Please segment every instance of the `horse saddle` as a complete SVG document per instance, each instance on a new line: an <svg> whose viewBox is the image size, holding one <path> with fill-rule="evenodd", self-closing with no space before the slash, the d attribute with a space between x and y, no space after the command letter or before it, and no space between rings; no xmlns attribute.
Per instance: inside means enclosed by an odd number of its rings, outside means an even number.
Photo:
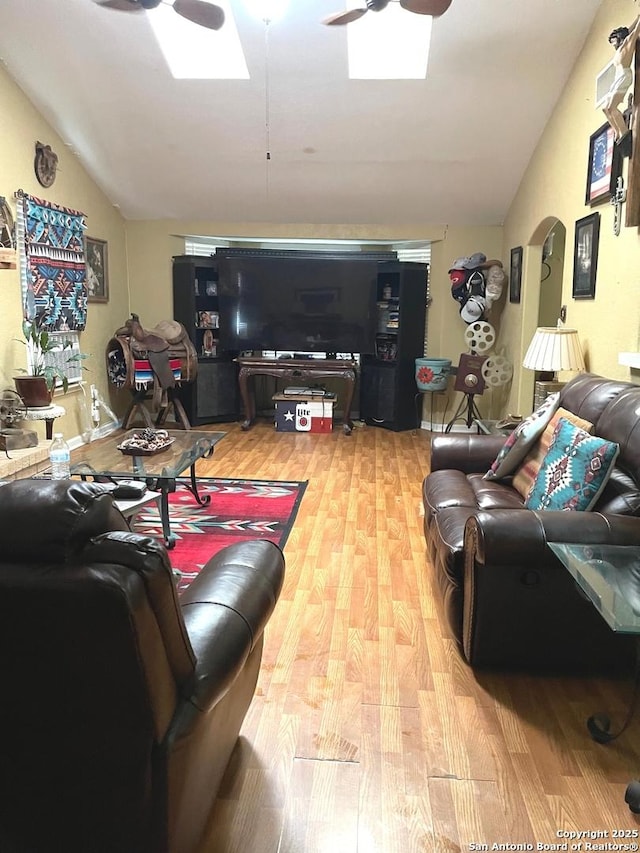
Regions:
<svg viewBox="0 0 640 853"><path fill-rule="evenodd" d="M161 389L175 388L176 380L169 359L178 353L188 362L196 355L193 345L184 326L176 320L166 320L159 323L151 330L144 329L137 314L132 313L131 318L116 332L116 336L128 336L130 340L130 346L134 357L147 359Z"/></svg>

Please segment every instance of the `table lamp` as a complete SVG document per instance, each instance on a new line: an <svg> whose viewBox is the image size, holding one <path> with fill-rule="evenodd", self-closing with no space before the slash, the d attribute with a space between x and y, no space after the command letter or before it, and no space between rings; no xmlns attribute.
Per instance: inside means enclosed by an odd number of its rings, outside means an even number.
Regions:
<svg viewBox="0 0 640 853"><path fill-rule="evenodd" d="M577 330L560 326L556 327L538 327L523 359L523 366L528 369L545 373L548 380L556 381L556 371L582 371L586 369Z"/></svg>

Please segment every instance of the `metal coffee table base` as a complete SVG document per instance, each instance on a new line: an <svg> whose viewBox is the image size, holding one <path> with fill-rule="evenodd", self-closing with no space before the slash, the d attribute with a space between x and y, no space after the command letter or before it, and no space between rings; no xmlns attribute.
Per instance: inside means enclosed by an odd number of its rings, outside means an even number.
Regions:
<svg viewBox="0 0 640 853"><path fill-rule="evenodd" d="M176 539L175 535L171 533L168 497L169 494L176 491L177 483L175 478L148 478L146 481L147 486L153 490L160 492L160 514L165 545L168 549L172 549L175 545ZM197 479L195 472L195 462L190 468L190 482L181 484L190 491L200 506L207 506L210 502L210 495L201 496L198 491Z"/></svg>

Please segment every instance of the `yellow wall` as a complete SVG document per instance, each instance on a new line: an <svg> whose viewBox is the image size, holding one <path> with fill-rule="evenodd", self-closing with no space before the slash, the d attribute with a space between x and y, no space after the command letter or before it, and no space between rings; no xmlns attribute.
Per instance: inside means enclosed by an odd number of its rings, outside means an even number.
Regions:
<svg viewBox="0 0 640 853"><path fill-rule="evenodd" d="M126 225L127 237L132 311L139 313L144 326L152 326L172 313L171 266L172 256L184 253L184 237L189 235L248 238L283 239L418 240L441 239L446 229L427 225L416 225L390 229L379 226L302 224L242 223L159 220L145 221L128 221Z"/></svg>
<svg viewBox="0 0 640 853"><path fill-rule="evenodd" d="M3 129L0 135L0 195L5 196L15 216L15 192L19 189L40 198L86 213L87 231L90 236L108 241L108 256L110 299L108 303L90 303L88 313L86 330L80 334L80 347L91 356L84 362L88 369L85 375L86 381L97 385L105 399L110 399L105 367L105 346L114 329L127 318L127 275L124 222L119 213L89 177L77 158L45 121L0 65L0 113L3 117ZM18 368L26 366L26 348L14 339L21 336L22 305L18 270L0 270L0 390L13 386L13 378ZM67 414L54 425L71 439L83 433L80 404L85 397L77 387L66 395L56 391L55 401L65 407ZM33 165L36 140L50 145L59 158L57 177L53 185L46 190L36 180ZM30 426L44 438L44 422L31 422Z"/></svg>
<svg viewBox="0 0 640 853"><path fill-rule="evenodd" d="M105 376L104 347L112 333L134 310L148 327L172 315L171 257L184 251L183 235L283 238L311 238L379 240L432 240L431 292L433 300L429 310L429 355L451 358L454 364L466 349L463 324L451 295L448 268L456 257L479 251L502 261L507 272L511 247L524 246L522 298L520 305L508 303L508 285L489 318L499 334L496 350L514 361L515 371L511 388L490 392L477 400L482 413L497 417L508 410L525 414L531 410L533 374L518 367L538 322L542 244L550 229L559 221L566 227L565 257L553 274L562 280L562 303L568 306L567 324L579 329L589 369L615 378L629 378L630 370L618 364L618 352L640 350L640 313L637 228L624 228L618 238L613 235L613 208L605 203L592 209L584 205L589 137L605 120L593 106L596 75L612 57L607 35L616 26L631 23L637 11L631 0L607 0L600 10L580 57L541 137L503 225L457 228L431 223L409 223L403 227L345 225L151 221L124 221L84 170L76 156L52 130L2 68L0 72L0 111L11 118L0 140L0 194L8 197L13 205L13 192L18 188L87 213L88 234L109 241L110 302L90 305L87 329L81 336L81 348L92 354L88 379L114 400ZM594 210L601 214L600 246L595 300L572 300L574 222ZM18 272L0 270L0 381L10 387L15 367L25 362L23 347L11 340L18 333L21 314ZM57 182L48 190L42 190L33 173L33 152L36 139L52 145L61 160ZM70 413L62 426L70 436L82 432L76 415L78 391L61 400ZM450 389L447 416L460 397ZM121 396L114 403L121 414L126 399ZM444 400L438 398L435 409L444 409Z"/></svg>
<svg viewBox="0 0 640 853"><path fill-rule="evenodd" d="M41 116L4 70L0 68L0 114L13 117L0 139L0 194L6 197L15 213L14 192L19 188L33 195L85 212L90 236L108 241L109 282L110 298L108 304L90 303L86 330L81 335L81 349L89 354L87 381L98 385L102 394L121 415L130 399L126 394L115 395L105 376L105 347L116 328L122 325L132 311L139 314L144 325L150 327L172 315L171 256L184 253L184 235L243 237L372 240L433 240L431 283L433 302L429 312L429 354L456 359L465 349L463 334L466 327L458 315L457 303L452 299L447 271L454 258L481 250L491 257L499 257L501 234L500 227L457 229L426 223L411 224L401 227L346 225L201 222L197 221L125 221L87 174L78 159ZM1 270L0 275L0 337L5 343L0 349L0 383L9 388L17 368L26 365L25 347L13 340L19 334L22 311L18 271ZM39 185L32 170L35 140L50 144L60 158L56 182L47 191ZM70 439L83 433L80 405L84 395L76 389L64 396L57 392L55 400L67 408L67 416L56 424ZM43 433L43 424L34 426Z"/></svg>
<svg viewBox="0 0 640 853"><path fill-rule="evenodd" d="M508 265L501 257L502 229L498 227L451 228L422 224L398 227L343 225L199 222L156 220L152 221L128 221L126 225L131 295L131 310L139 314L145 326L151 326L172 314L171 257L184 252L184 235L206 235L222 237L252 237L297 239L432 240L431 288L432 300L428 315L429 355L450 358L457 365L460 353L467 352L464 336L466 324L460 319L457 302L452 298L448 268L457 257L483 252L490 258L496 258ZM498 330L507 288L495 307L491 319ZM434 421L437 423L446 401L438 398L434 402ZM445 405L451 409L456 392L451 389ZM487 404L499 405L487 398L486 405L478 401L483 414L488 413Z"/></svg>
<svg viewBox="0 0 640 853"><path fill-rule="evenodd" d="M503 252L506 256L514 245L525 246L522 304L505 306L500 340L518 364L535 330L537 320L541 247L545 234L558 218L567 229L562 282L562 302L568 309L566 325L579 330L588 370L614 378L637 380L639 375L618 364L618 352L640 350L639 246L637 229L624 227L617 238L613 232L613 208L608 202L591 208L584 204L587 170L589 138L605 121L603 114L594 107L595 77L611 59L612 50L607 37L614 27L632 24L639 10L631 0L607 0L601 7L586 43L540 140L505 221ZM573 300L572 295L573 251L575 221L595 211L601 214L599 252L595 300ZM531 411L533 373L523 369L521 374L516 373L509 403L510 410ZM626 184L628 163L625 159L623 174Z"/></svg>

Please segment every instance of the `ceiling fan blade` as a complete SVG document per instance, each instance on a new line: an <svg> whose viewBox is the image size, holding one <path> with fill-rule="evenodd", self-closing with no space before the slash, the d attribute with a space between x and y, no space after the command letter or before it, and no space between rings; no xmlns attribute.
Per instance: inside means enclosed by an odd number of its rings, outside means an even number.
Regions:
<svg viewBox="0 0 640 853"><path fill-rule="evenodd" d="M135 0L94 0L95 4L104 8L115 9L113 10L132 12L138 12L143 11L143 7Z"/></svg>
<svg viewBox="0 0 640 853"><path fill-rule="evenodd" d="M324 24L329 25L344 25L356 20L363 16L368 11L366 7L365 9L354 9L332 15L323 21Z"/></svg>
<svg viewBox="0 0 640 853"><path fill-rule="evenodd" d="M435 17L442 15L446 12L451 4L452 0L399 0L401 6L408 11L419 14L428 15Z"/></svg>
<svg viewBox="0 0 640 853"><path fill-rule="evenodd" d="M175 0L173 4L174 10L183 17L196 24L215 30L220 29L224 23L225 17L223 9L220 7L204 0Z"/></svg>

